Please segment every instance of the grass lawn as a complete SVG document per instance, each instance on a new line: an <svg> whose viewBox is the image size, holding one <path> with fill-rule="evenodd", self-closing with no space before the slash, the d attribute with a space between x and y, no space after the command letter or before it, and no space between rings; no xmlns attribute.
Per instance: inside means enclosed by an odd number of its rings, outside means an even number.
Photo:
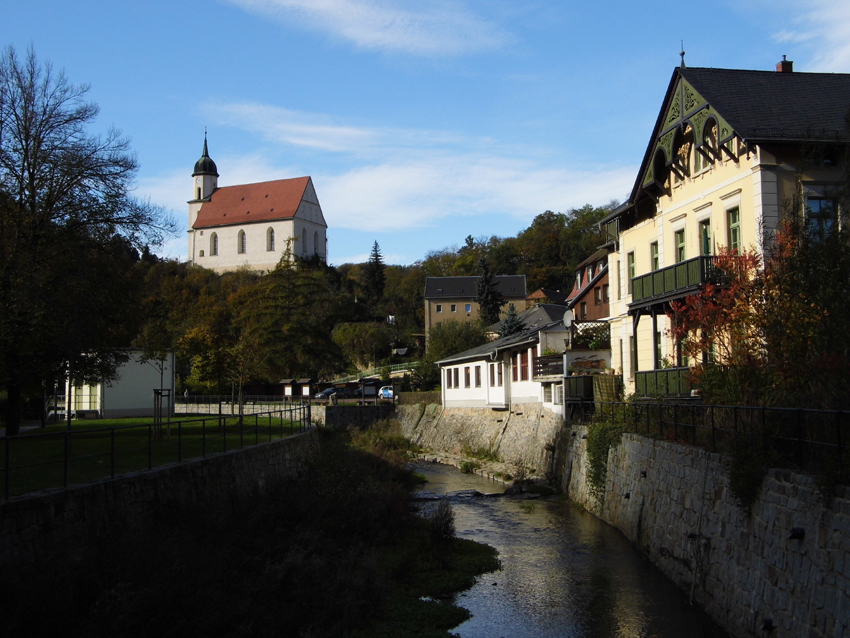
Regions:
<svg viewBox="0 0 850 638"><path fill-rule="evenodd" d="M243 425L239 426L237 417L222 418L220 423L218 417L176 421L157 429L150 418L74 420L69 434L64 423L28 431L17 437L3 438L0 451L0 497L6 494L8 477L8 493L10 497L54 487L84 483L99 479L226 451L292 435L301 429L298 422L267 416L245 415ZM65 474L67 445L67 481Z"/></svg>

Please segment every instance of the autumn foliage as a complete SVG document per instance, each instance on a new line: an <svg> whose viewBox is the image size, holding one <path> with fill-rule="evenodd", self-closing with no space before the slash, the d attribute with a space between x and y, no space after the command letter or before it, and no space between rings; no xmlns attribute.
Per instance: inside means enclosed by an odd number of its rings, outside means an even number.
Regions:
<svg viewBox="0 0 850 638"><path fill-rule="evenodd" d="M850 255L848 251L848 232L837 229L820 239L811 236L802 222L791 219L782 223L763 263L753 251L719 253L715 260L716 271L713 283L706 284L700 293L671 304L671 336L682 344L682 352L692 360L694 379L708 401L731 404L843 409L850 405Z"/></svg>

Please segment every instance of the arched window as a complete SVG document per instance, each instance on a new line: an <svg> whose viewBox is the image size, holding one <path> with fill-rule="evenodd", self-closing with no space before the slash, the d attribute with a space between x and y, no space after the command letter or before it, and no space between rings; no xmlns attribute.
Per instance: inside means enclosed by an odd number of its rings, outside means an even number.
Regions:
<svg viewBox="0 0 850 638"><path fill-rule="evenodd" d="M246 235L244 231L239 231L238 238L238 253L246 253L247 246L246 239Z"/></svg>
<svg viewBox="0 0 850 638"><path fill-rule="evenodd" d="M302 254L306 259L307 255L307 234L306 229L302 229Z"/></svg>
<svg viewBox="0 0 850 638"><path fill-rule="evenodd" d="M198 187L196 193L197 191L196 199L201 199L201 189L202 188Z"/></svg>
<svg viewBox="0 0 850 638"><path fill-rule="evenodd" d="M275 234L273 228L269 228L267 231L267 251L275 251Z"/></svg>
<svg viewBox="0 0 850 638"><path fill-rule="evenodd" d="M317 231L315 232L314 233L314 254L317 255L319 254L319 236Z"/></svg>
<svg viewBox="0 0 850 638"><path fill-rule="evenodd" d="M210 238L210 256L218 256L218 237L216 233L213 233Z"/></svg>

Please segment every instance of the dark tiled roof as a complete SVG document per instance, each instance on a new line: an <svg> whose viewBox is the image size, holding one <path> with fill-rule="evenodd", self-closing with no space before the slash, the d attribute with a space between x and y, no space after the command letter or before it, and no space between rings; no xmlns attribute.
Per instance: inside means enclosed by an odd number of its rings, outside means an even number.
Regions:
<svg viewBox="0 0 850 638"><path fill-rule="evenodd" d="M685 68L678 71L726 120L739 135L747 140L801 141L811 139L847 139L845 118L850 110L850 74L808 73L699 68Z"/></svg>
<svg viewBox="0 0 850 638"><path fill-rule="evenodd" d="M478 276L467 276L463 277L426 277L425 294L425 299L475 298L477 294L477 288ZM499 275L494 278L498 289L506 299L514 299L519 298L526 299L526 281L524 275Z"/></svg>
<svg viewBox="0 0 850 638"><path fill-rule="evenodd" d="M530 329L524 331L507 337L501 338L452 356L446 358L437 362L437 364L442 365L463 361L481 359L486 356L494 361L499 351L525 344L533 344L539 342L539 332L545 328L557 325L562 319Z"/></svg>
<svg viewBox="0 0 850 638"><path fill-rule="evenodd" d="M551 303L556 305L565 303L569 293L565 293L555 290L542 288L530 294L527 298L527 300L532 301L545 298L549 300Z"/></svg>
<svg viewBox="0 0 850 638"><path fill-rule="evenodd" d="M518 318L525 324L526 330L530 330L562 320L564 314L568 308L567 305L551 304L538 304L530 308L525 310L517 314ZM492 332L497 332L503 323L501 321L492 325L487 329Z"/></svg>
<svg viewBox="0 0 850 638"><path fill-rule="evenodd" d="M212 194L209 201L203 203L193 228L201 228L287 219L295 216L311 178L307 177L296 178L218 188Z"/></svg>

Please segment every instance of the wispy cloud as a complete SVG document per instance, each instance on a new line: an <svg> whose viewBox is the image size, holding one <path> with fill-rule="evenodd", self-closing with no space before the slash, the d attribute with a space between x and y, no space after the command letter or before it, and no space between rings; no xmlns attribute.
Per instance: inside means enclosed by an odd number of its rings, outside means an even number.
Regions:
<svg viewBox="0 0 850 638"><path fill-rule="evenodd" d="M294 24L345 39L362 48L429 56L455 55L494 49L510 41L510 36L497 25L475 14L458 0L422 0L412 3L401 0L225 0L245 10L289 24Z"/></svg>
<svg viewBox="0 0 850 638"><path fill-rule="evenodd" d="M810 63L805 65L805 71L850 72L850 3L833 0L808 0L788 5L788 9L796 14L789 26L775 35L775 39L780 42L799 45L811 51L812 58Z"/></svg>

